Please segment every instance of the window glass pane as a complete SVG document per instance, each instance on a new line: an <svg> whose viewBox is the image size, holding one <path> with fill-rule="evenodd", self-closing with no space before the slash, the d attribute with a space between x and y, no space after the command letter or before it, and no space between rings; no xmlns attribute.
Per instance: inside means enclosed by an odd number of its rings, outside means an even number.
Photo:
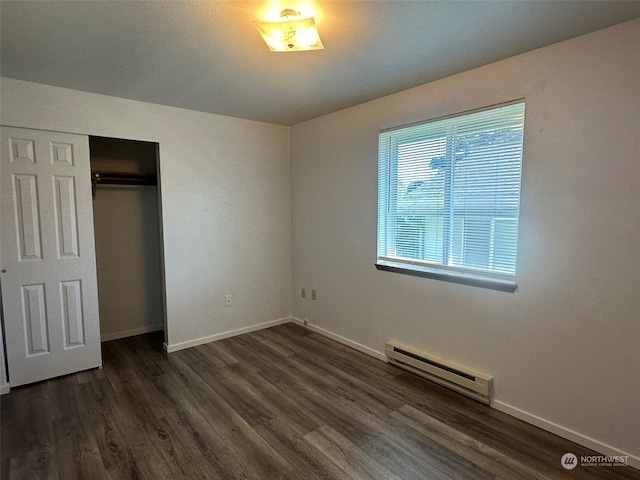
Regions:
<svg viewBox="0 0 640 480"><path fill-rule="evenodd" d="M524 116L524 103L515 103L473 113L386 131L380 134L379 167L378 255L379 259L475 271L499 275L515 276Z"/></svg>

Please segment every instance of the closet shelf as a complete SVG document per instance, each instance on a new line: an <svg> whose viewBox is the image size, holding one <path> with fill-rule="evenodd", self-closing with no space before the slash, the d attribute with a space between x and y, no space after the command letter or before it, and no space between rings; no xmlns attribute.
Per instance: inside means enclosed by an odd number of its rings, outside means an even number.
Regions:
<svg viewBox="0 0 640 480"><path fill-rule="evenodd" d="M92 184L129 185L157 185L157 176L153 173L135 173L113 172L92 172Z"/></svg>
<svg viewBox="0 0 640 480"><path fill-rule="evenodd" d="M92 197L95 198L97 185L101 184L106 185L157 185L157 175L153 173L136 173L114 172L103 172L91 171L92 187Z"/></svg>

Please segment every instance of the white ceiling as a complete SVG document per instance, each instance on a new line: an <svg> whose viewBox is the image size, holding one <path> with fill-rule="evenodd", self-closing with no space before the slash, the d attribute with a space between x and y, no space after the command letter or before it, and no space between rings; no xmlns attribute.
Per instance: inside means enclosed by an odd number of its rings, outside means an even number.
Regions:
<svg viewBox="0 0 640 480"><path fill-rule="evenodd" d="M311 1L305 0L176 2L114 1L45 2L1 0L0 5L1 31L1 76L137 100L286 125L290 125L566 39L640 17L640 1ZM251 22L285 8L314 11L325 50L308 52L270 53Z"/></svg>

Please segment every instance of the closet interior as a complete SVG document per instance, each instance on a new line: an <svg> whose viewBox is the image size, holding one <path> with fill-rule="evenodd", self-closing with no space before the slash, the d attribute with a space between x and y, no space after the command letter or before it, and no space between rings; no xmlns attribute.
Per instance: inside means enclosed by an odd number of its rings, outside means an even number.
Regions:
<svg viewBox="0 0 640 480"><path fill-rule="evenodd" d="M106 341L159 330L165 330L163 269L162 265L160 199L158 181L158 143L99 137L90 137L91 173L98 286L101 341Z"/></svg>

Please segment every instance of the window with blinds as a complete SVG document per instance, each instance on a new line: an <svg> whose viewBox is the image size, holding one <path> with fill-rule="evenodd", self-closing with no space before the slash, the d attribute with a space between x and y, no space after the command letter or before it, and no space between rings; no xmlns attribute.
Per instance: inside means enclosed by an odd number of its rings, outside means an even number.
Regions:
<svg viewBox="0 0 640 480"><path fill-rule="evenodd" d="M447 280L480 285L510 291L515 290L515 279L525 103L520 101L476 111L382 131L379 136L378 243L378 268L432 276Z"/></svg>

